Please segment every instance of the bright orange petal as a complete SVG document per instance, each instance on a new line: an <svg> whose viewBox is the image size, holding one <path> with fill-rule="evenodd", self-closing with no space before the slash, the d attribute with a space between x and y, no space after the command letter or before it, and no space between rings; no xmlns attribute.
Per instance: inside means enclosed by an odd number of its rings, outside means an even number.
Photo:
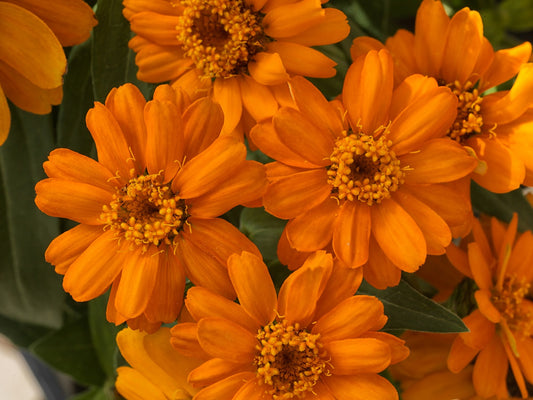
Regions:
<svg viewBox="0 0 533 400"><path fill-rule="evenodd" d="M266 87L250 77L245 75L241 81L240 80L243 104L245 108L254 120L258 122L269 119L274 115L278 108L277 102L272 92Z"/></svg>
<svg viewBox="0 0 533 400"><path fill-rule="evenodd" d="M131 398L161 400L167 400L167 398L159 387L146 378L146 377L136 370L128 367L119 367L117 370L118 375L115 383L116 389L120 394L126 398Z"/></svg>
<svg viewBox="0 0 533 400"><path fill-rule="evenodd" d="M372 224L372 232L379 246L394 265L403 270L409 272L414 272L424 263L426 256L426 244L423 233L410 215L397 203L391 198L372 208L371 218Z"/></svg>
<svg viewBox="0 0 533 400"><path fill-rule="evenodd" d="M214 80L212 96L213 100L221 106L224 113L224 123L222 131L226 133L232 132L240 121L242 114L242 99L240 89L240 84L238 78L219 78Z"/></svg>
<svg viewBox="0 0 533 400"><path fill-rule="evenodd" d="M130 24L131 30L140 36L160 46L179 46L180 43L177 38L176 26L179 24L179 16L156 13L149 11L135 13L130 19ZM157 24L153 22L157 20Z"/></svg>
<svg viewBox="0 0 533 400"><path fill-rule="evenodd" d="M268 53L278 53L288 73L291 74L317 78L328 78L334 76L336 72L335 67L336 63L322 53L312 48L294 43L278 41L267 44Z"/></svg>
<svg viewBox="0 0 533 400"><path fill-rule="evenodd" d="M324 378L324 381L336 399L341 400L398 400L398 393L395 387L385 378L377 374L359 374L355 375L344 376L334 375Z"/></svg>
<svg viewBox="0 0 533 400"><path fill-rule="evenodd" d="M475 349L466 345L463 339L458 335L453 342L448 356L447 363L448 369L454 373L457 373L464 369L473 359L479 351L479 349Z"/></svg>
<svg viewBox="0 0 533 400"><path fill-rule="evenodd" d="M325 15L320 22L297 34L286 38L285 40L307 46L315 46L326 45L339 42L346 38L349 34L350 28L345 15L342 11L334 8L324 8Z"/></svg>
<svg viewBox="0 0 533 400"><path fill-rule="evenodd" d="M476 302L481 312L488 320L494 323L499 323L501 320L501 315L499 311L492 302L492 292L487 289L485 290L479 290L474 293L475 295Z"/></svg>
<svg viewBox="0 0 533 400"><path fill-rule="evenodd" d="M258 321L260 325L265 326L272 322L276 316L277 306L277 296L275 288L267 268L261 259L255 255L247 252L243 252L239 255L235 254L228 258L228 272L238 298L239 302L248 314Z"/></svg>
<svg viewBox="0 0 533 400"><path fill-rule="evenodd" d="M255 355L255 347L257 343L256 335L237 324L228 320L217 318L203 318L198 323L198 340L203 349L213 357L220 358L237 363L247 362L252 363Z"/></svg>
<svg viewBox="0 0 533 400"><path fill-rule="evenodd" d="M273 38L280 38L289 37L298 34L307 29L321 22L324 18L325 12L322 8L320 0L312 0L308 1L292 2L288 4L277 7L266 13L262 21L265 34Z"/></svg>
<svg viewBox="0 0 533 400"><path fill-rule="evenodd" d="M404 360L409 356L410 352L409 348L405 345L405 341L398 337L386 332L369 331L361 335L361 337L366 338L374 338L384 342L388 344L391 350L391 365L398 363ZM375 329L381 325L381 323L376 323Z"/></svg>
<svg viewBox="0 0 533 400"><path fill-rule="evenodd" d="M498 335L494 335L491 341L487 347L479 353L474 366L473 375L473 383L477 394L486 398L496 395L500 386L505 383L509 364L507 358L501 339Z"/></svg>
<svg viewBox="0 0 533 400"><path fill-rule="evenodd" d="M254 56L253 61L248 62L248 69L251 76L258 84L270 86L271 85L277 85L285 82L289 80L290 76L287 72L280 55L276 53L271 53L261 52Z"/></svg>
<svg viewBox="0 0 533 400"><path fill-rule="evenodd" d="M255 378L255 373L249 372L242 372L219 381L203 389L195 395L195 400L231 399L233 399L235 394L246 382Z"/></svg>
<svg viewBox="0 0 533 400"><path fill-rule="evenodd" d="M212 358L202 348L198 342L198 328L197 323L187 322L181 322L171 328L171 335L170 342L173 348L175 348L180 353L188 357L196 357L206 359Z"/></svg>
<svg viewBox="0 0 533 400"><path fill-rule="evenodd" d="M220 381L238 373L250 367L251 366L241 363L234 363L224 359L218 358L214 358L207 361L192 371L188 377L189 382L197 387L206 386Z"/></svg>
<svg viewBox="0 0 533 400"><path fill-rule="evenodd" d="M399 84L413 73L419 72L419 68L417 67L416 52L413 50L415 46L415 34L404 29L399 29L394 36L389 37L386 41L386 46L392 53L395 64L395 74L394 78L396 86Z"/></svg>
<svg viewBox="0 0 533 400"><path fill-rule="evenodd" d="M391 351L389 345L379 340L371 338L354 338L352 339L338 340L325 343L324 347L334 368L330 371L335 375L351 375L369 373L377 373L382 371L390 365L391 357Z"/></svg>
<svg viewBox="0 0 533 400"><path fill-rule="evenodd" d="M345 201L340 209L336 219L333 234L333 247L336 256L342 260L348 267L358 267L367 262L369 254L368 251L371 228L371 212L370 207L360 202Z"/></svg>
<svg viewBox="0 0 533 400"><path fill-rule="evenodd" d="M464 342L465 345L478 350L485 348L494 335L495 331L495 325L491 322L482 314L480 310L475 310L464 318L463 319L464 324L469 328L469 332L464 332L460 333L460 336Z"/></svg>
<svg viewBox="0 0 533 400"><path fill-rule="evenodd" d="M487 262L479 245L475 242L468 244L468 257L470 268L472 272L474 278L479 288L483 290L488 290L493 287L491 266Z"/></svg>
<svg viewBox="0 0 533 400"><path fill-rule="evenodd" d="M394 265L379 246L373 236L370 237L369 250L370 257L367 264L362 267L365 280L377 289L386 289L384 288L395 286L399 284L401 277L401 270Z"/></svg>

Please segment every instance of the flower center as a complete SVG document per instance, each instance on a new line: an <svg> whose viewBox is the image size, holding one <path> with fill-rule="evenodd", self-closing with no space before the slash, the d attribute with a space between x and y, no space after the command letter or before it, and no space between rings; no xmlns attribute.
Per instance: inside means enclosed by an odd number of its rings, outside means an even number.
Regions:
<svg viewBox="0 0 533 400"><path fill-rule="evenodd" d="M259 52L263 50L266 37L263 32L260 20L260 14L254 12L240 0L179 0L180 4L185 7L176 27L177 33L177 38L181 43L185 56L193 60L197 68L203 70L205 77L210 78L229 77L247 72L248 62Z"/></svg>
<svg viewBox="0 0 533 400"><path fill-rule="evenodd" d="M526 336L533 335L533 316L529 307L527 307L524 301L525 297L529 294L531 285L523 279L518 279L515 275L505 277L501 290L493 289L491 301L499 311L513 333Z"/></svg>
<svg viewBox="0 0 533 400"><path fill-rule="evenodd" d="M173 245L175 238L186 222L188 216L187 207L182 199L171 191L169 184L162 184L162 175L156 174L133 177L127 185L117 190L113 197L113 201L108 205L103 205L103 211L100 217L108 227L122 233L125 239L137 245L142 246L144 252L152 245L159 246L160 244Z"/></svg>
<svg viewBox="0 0 533 400"><path fill-rule="evenodd" d="M454 83L447 85L457 97L458 101L457 116L452 126L448 131L447 135L454 140L461 143L463 141L476 134L481 132L481 128L483 124L483 120L481 114L481 104L483 99L479 94L477 89L473 88L473 84L469 81L463 86L457 81Z"/></svg>
<svg viewBox="0 0 533 400"><path fill-rule="evenodd" d="M336 141L334 150L330 157L331 163L328 172L328 183L333 186L336 198L340 200L345 199L352 201L356 199L369 205L373 205L391 197L391 193L397 190L399 185L403 183L405 174L400 167L400 162L396 157L394 151L390 150L392 142L386 139L385 131L377 140L372 136L344 132L342 137Z"/></svg>
<svg viewBox="0 0 533 400"><path fill-rule="evenodd" d="M266 393L276 400L281 399L303 398L308 394L313 392L313 388L319 379L321 374L329 375L331 366L326 359L327 354L319 340L320 334L311 334L304 329L300 329L299 324L290 325L283 320L272 323L259 330L257 337L259 343L256 347L258 352L254 361L257 368L257 375L267 387Z"/></svg>

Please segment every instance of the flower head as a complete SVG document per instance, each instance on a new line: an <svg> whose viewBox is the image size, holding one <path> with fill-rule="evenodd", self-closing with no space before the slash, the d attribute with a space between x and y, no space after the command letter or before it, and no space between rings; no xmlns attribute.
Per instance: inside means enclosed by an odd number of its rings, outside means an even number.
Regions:
<svg viewBox="0 0 533 400"><path fill-rule="evenodd" d="M193 283L202 285L230 298L235 294L227 275L226 260L230 254L245 249L259 255L257 248L230 223L217 217L239 204L254 201L263 192L266 181L264 167L258 163L246 160L246 147L233 137L219 138L223 116L219 107L206 97L191 103L185 94L166 85L158 87L152 101L146 102L139 90L131 84L110 91L105 105L98 103L87 113L87 124L97 146L98 162L67 149L54 149L44 167L49 178L37 183L36 205L49 215L71 219L80 224L53 240L46 253L46 259L56 266L56 271L65 275L63 286L77 301L87 301L100 295L112 285L107 317L117 324L127 320L130 325L154 330L161 323L174 321L181 307L186 275Z"/></svg>
<svg viewBox="0 0 533 400"><path fill-rule="evenodd" d="M414 34L405 30L400 30L392 37L387 40L385 46L373 38L361 37L355 39L351 51L353 59L371 49L379 49L385 47L390 50L395 62L395 78L397 85L409 75L417 73L434 77L440 85L449 87L458 99L456 118L450 124L445 132L448 137L464 146L478 158L479 164L471 178L488 190L499 193L516 189L523 183L527 185L533 185L533 139L530 133L533 120L531 93L533 89L533 64L528 63L531 55L531 44L527 42L513 48L496 51L483 35L483 26L480 14L465 7L449 18L440 0L423 0L418 10ZM515 82L510 90L490 93L486 91L515 77Z"/></svg>
<svg viewBox="0 0 533 400"><path fill-rule="evenodd" d="M249 253L235 254L228 259L229 274L240 304L224 299L201 287L194 287L187 293L186 306L197 323L182 323L172 327L171 344L184 355L202 354L206 361L189 374L189 382L195 387L205 387L196 394L194 400L215 399L221 400L242 399L300 399L304 400L338 398L386 400L399 398L393 386L378 374L390 365L402 360L409 355L401 340L389 334L377 331L386 323L382 302L371 296L353 296L360 282L359 270L334 266L332 256L321 250L310 256L304 265L286 279L277 295L267 268L259 257Z"/></svg>
<svg viewBox="0 0 533 400"><path fill-rule="evenodd" d="M195 368L201 364L202 360L192 357L185 357L178 353L170 344L170 329L162 326L157 332L150 334L128 328L124 329L117 334L116 340L121 353L131 367L119 367L117 371L116 390L128 400L140 399L145 400L163 399L174 400L190 400L198 390L187 383L187 375Z"/></svg>
<svg viewBox="0 0 533 400"><path fill-rule="evenodd" d="M533 302L530 297L533 280L531 265L533 261L533 234L529 231L517 236L517 216L515 215L507 228L493 217L485 232L479 222L475 221L473 231L473 240L467 244L467 251L456 248L449 252L450 259L456 267L475 280L478 290L474 293L478 308L463 319L470 332L460 334L454 341L448 360L448 366L454 372L460 371L477 355L473 371L473 381L476 392L482 397L505 396L507 392L506 377L510 365L523 398L528 396L525 380L533 384Z"/></svg>
<svg viewBox="0 0 533 400"><path fill-rule="evenodd" d="M323 9L320 0L280 1L252 0L178 0L151 2L135 0L124 0L124 15L130 21L132 30L136 35L130 42L130 47L137 53L136 62L139 67L138 79L156 83L168 81L173 85L183 86L193 98L208 93L222 106L224 113L224 132L232 132L239 124L250 125L249 120L259 121L271 117L278 107L278 103L287 90L286 83L291 75L302 75L312 77L332 77L335 73L334 62L311 46L330 44L342 40L348 35L349 27L344 14L333 8Z"/></svg>
<svg viewBox="0 0 533 400"><path fill-rule="evenodd" d="M277 161L267 165L269 185L263 199L265 209L276 217L289 220L279 247L285 253L288 245L299 252L311 252L331 246L337 258L350 267L364 266L365 279L377 287L397 285L401 270L413 272L423 264L427 254L443 254L452 237L468 231L471 211L467 182L461 179L475 169L476 161L457 143L440 137L455 116L456 100L448 88L438 86L434 79L413 75L393 90L393 63L388 51L370 51L365 57L358 58L347 72L341 99L328 103L319 90L302 78L295 78L289 83L297 108L283 107L274 116L271 123L258 124L251 132L251 137L261 150ZM280 254L280 258L289 259L285 254Z"/></svg>
<svg viewBox="0 0 533 400"><path fill-rule="evenodd" d="M91 8L82 0L60 0L52 2L44 2L33 0L7 0L0 2L0 18L2 22L0 29L1 44L0 55L0 145L6 140L10 127L10 113L6 97L21 109L38 114L45 114L51 112L51 106L61 103L62 95L63 75L66 69L66 60L62 46L71 46L85 41L96 24Z"/></svg>

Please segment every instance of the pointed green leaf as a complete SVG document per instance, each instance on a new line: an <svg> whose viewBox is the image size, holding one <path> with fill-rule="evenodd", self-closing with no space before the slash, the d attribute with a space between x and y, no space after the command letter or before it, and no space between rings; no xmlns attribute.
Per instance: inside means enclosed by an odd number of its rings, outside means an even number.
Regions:
<svg viewBox="0 0 533 400"><path fill-rule="evenodd" d="M376 296L383 303L388 320L383 330L389 331L408 330L430 332L439 332L443 333L464 332L468 330L460 318L455 314L441 305L426 297L409 285L405 281L401 280L398 286L380 290L374 288L363 280L363 282L357 294L363 294Z"/></svg>
<svg viewBox="0 0 533 400"><path fill-rule="evenodd" d="M265 261L277 259L277 245L282 232L287 221L278 219L268 213L262 208L244 208L241 213L239 229L253 241L259 249L262 254Z"/></svg>

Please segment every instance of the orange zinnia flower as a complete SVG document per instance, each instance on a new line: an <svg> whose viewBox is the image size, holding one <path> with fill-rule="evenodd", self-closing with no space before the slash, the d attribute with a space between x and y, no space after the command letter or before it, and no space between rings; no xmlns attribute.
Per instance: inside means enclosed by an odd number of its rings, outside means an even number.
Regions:
<svg viewBox="0 0 533 400"><path fill-rule="evenodd" d="M121 367L117 369L116 389L124 397L129 400L190 400L198 390L192 387L187 381L188 374L195 368L201 364L202 360L192 357L185 357L178 353L170 344L170 328L162 327L156 332L151 334L126 328L118 333L116 339L119 348L122 355L131 367Z"/></svg>
<svg viewBox="0 0 533 400"><path fill-rule="evenodd" d="M533 279L533 234L528 230L515 240L517 225L516 214L507 228L493 217L490 226L491 235L488 239L479 222L475 221L473 228L473 241L468 244L467 252L455 247L448 252L451 262L466 275L473 277L479 289L474 293L478 308L463 319L470 332L460 334L454 341L448 360L450 371L459 372L477 355L473 370L473 381L476 392L483 397L497 396L507 397L506 376L510 365L523 398L528 396L524 377L528 382L533 383L533 302L530 298Z"/></svg>
<svg viewBox="0 0 533 400"><path fill-rule="evenodd" d="M187 294L186 307L197 323L181 323L172 328L171 344L185 355L202 355L207 361L190 373L188 380L195 387L205 387L197 393L193 400L265 400L298 398L304 400L318 399L387 400L397 399L398 395L392 384L378 374L390 365L403 360L409 353L401 340L392 335L378 331L387 321L381 301L371 296L353 296L360 282L360 275L357 270L335 266L331 255L321 251L309 257L303 266L286 279L277 295L267 268L260 258L250 253L234 254L228 260L228 271L240 304L225 299L204 288L194 286Z"/></svg>
<svg viewBox="0 0 533 400"><path fill-rule="evenodd" d="M321 0L171 0L164 1L124 0L124 15L130 21L132 31L137 34L130 42L130 47L137 53L136 62L139 68L138 79L155 83L170 81L171 85L184 87L192 97L208 92L224 109L224 132L232 132L241 121L254 120L259 121L270 117L277 110L281 92L287 91L286 84L291 74L322 78L332 77L335 73L335 62L310 46L332 44L343 39L349 34L349 26L343 13L335 8L322 9Z"/></svg>
<svg viewBox="0 0 533 400"><path fill-rule="evenodd" d="M531 55L531 45L527 42L513 48L495 51L483 34L483 24L478 12L464 8L449 19L440 1L424 0L418 10L414 34L405 30L400 30L386 41L386 46L391 52L395 61L396 83L400 83L407 76L418 73L436 78L439 84L450 87L458 99L457 118L448 126L447 135L473 152L479 160L479 165L471 176L473 180L490 191L500 193L517 189L522 183L533 186L533 136L531 132L533 117L533 64L527 62ZM355 38L352 48L352 57L356 57L370 49L378 49L384 46L376 40L366 37ZM518 75L510 91L501 91L489 94L486 91Z"/></svg>
<svg viewBox="0 0 533 400"><path fill-rule="evenodd" d="M291 88L298 110L284 106L275 114L271 123L258 124L251 132L251 137L262 151L277 161L266 166L270 182L263 199L265 209L276 217L289 220L285 232L288 244L297 251L310 252L325 248L331 244L336 257L349 267L364 266L364 277L373 285L380 288L398 284L401 270L413 272L423 264L427 254L443 254L452 237L450 228L458 228L469 222L471 211L468 187L456 181L472 172L476 162L459 144L441 137L447 126L455 117L456 99L447 88L438 86L435 79L415 75L393 90L393 60L386 50L369 52L367 56L358 58L346 73L341 102L328 103L318 89L302 78L292 79Z"/></svg>
<svg viewBox="0 0 533 400"><path fill-rule="evenodd" d="M192 281L230 298L235 295L227 274L226 260L229 255L244 249L259 254L257 248L230 223L217 217L240 203L252 201L262 194L266 181L263 164L246 160L246 147L232 137L217 138L222 126L223 115L219 106L204 98L189 105L186 95L166 85L157 88L153 100L147 103L138 89L129 83L109 93L105 105L98 103L87 113L87 125L96 143L99 162L67 149L55 149L43 165L49 177L36 185L36 205L49 215L73 220L81 224L57 237L47 250L45 259L56 266L56 272L65 275L63 285L76 301L87 301L100 295L112 285L107 317L118 325L127 319L130 326L154 329L162 322L174 321L181 307L186 275Z"/></svg>
<svg viewBox="0 0 533 400"><path fill-rule="evenodd" d="M45 114L51 112L51 105L60 104L62 97L63 74L66 68L66 60L62 46L71 46L85 41L96 24L91 8L82 0L60 0L49 2L38 0L0 0L0 44L0 124L0 146L6 140L10 127L11 117L6 97L21 109L38 114Z"/></svg>

